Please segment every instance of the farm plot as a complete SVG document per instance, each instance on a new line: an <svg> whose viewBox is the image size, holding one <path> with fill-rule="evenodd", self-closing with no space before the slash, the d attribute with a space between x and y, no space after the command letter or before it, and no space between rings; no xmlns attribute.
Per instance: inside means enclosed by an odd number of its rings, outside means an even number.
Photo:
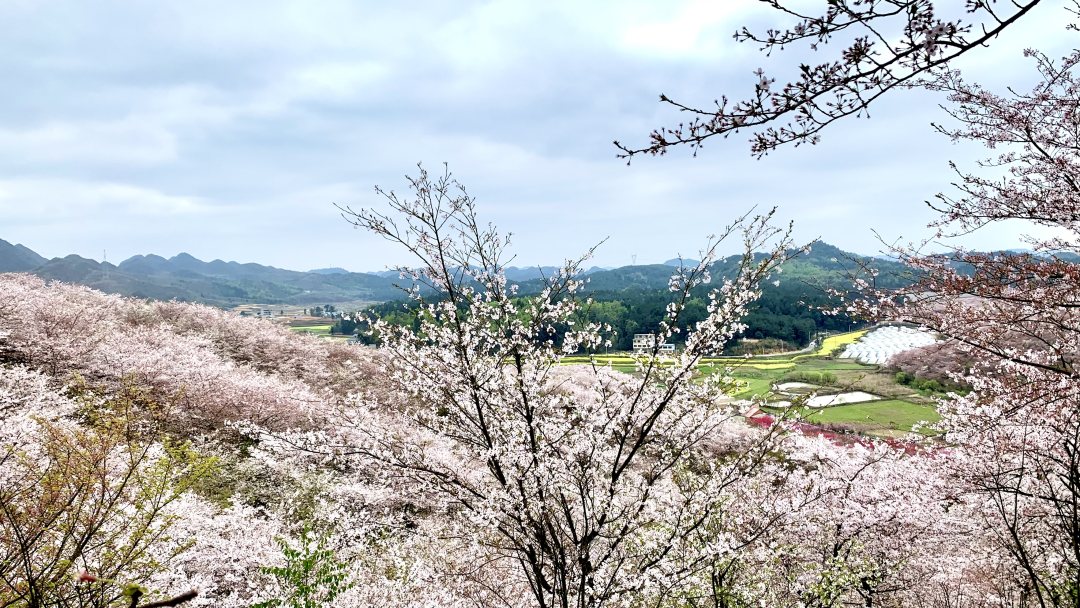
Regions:
<svg viewBox="0 0 1080 608"><path fill-rule="evenodd" d="M856 342L845 347L840 357L854 359L864 363L873 364L884 364L894 355L911 349L929 345L939 342L938 338L932 333L909 327L895 326L890 326L877 329L863 336Z"/></svg>
<svg viewBox="0 0 1080 608"><path fill-rule="evenodd" d="M730 396L738 399L763 398L767 410L779 412L792 407L792 403L800 404L800 413L808 422L875 436L898 436L906 434L919 422L937 422L938 416L931 398L922 396L897 383L893 375L882 371L879 365L866 364L852 358L840 358L835 356L872 332L860 330L828 337L814 352L778 357L720 357L703 359L698 369L701 374L728 373L739 383L739 390ZM636 371L635 358L627 353L606 355L565 357L562 364L585 364L591 360L617 370L632 373Z"/></svg>
<svg viewBox="0 0 1080 608"><path fill-rule="evenodd" d="M905 435L921 423L934 424L941 418L933 406L901 400L878 400L869 402L845 405L839 405L818 409L807 409L802 412L808 422L839 427L846 430L886 437L895 437ZM920 432L927 433L925 429L919 428Z"/></svg>
<svg viewBox="0 0 1080 608"><path fill-rule="evenodd" d="M301 320L290 323L289 328L292 331L320 337L320 338L338 340L348 340L352 336L337 334L331 334L332 324L326 322L321 320Z"/></svg>
<svg viewBox="0 0 1080 608"><path fill-rule="evenodd" d="M839 334L825 338L820 347L813 353L794 356L795 359L829 356L842 347L845 347L856 342L868 333L868 330L858 330L856 331Z"/></svg>
<svg viewBox="0 0 1080 608"><path fill-rule="evenodd" d="M329 324L324 324L322 325L291 326L290 329L297 332L301 333L324 334L329 334L332 326Z"/></svg>

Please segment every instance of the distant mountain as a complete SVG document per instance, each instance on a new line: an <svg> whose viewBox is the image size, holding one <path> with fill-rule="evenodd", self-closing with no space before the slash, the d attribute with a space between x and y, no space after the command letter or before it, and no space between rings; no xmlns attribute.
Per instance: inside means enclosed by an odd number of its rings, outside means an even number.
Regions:
<svg viewBox="0 0 1080 608"><path fill-rule="evenodd" d="M299 272L251 263L216 260L207 263L184 252L167 259L157 255L135 255L117 265L101 263L74 255L47 260L26 247L0 240L0 272L31 272L45 278L86 285L108 292L145 298L196 301L222 306L250 303L307 305L361 301L376 302L402 299L402 293L394 284L402 282L397 272L355 273L334 267ZM904 266L892 260L850 254L834 246L820 242L814 244L810 253L801 255L785 264L780 278L787 284L798 281L818 286L848 287L847 274L854 269L856 259L879 270L878 285L885 288L911 282L910 274ZM662 263L609 268L592 267L584 272L588 279L585 291L614 298L621 292L665 290L677 258ZM508 267L506 271L509 280L520 285L521 294L536 293L542 288L542 277L550 277L559 270L556 266ZM734 272L737 257L717 261L712 268L713 277L727 276ZM683 265L698 264L697 260L685 259Z"/></svg>
<svg viewBox="0 0 1080 608"><path fill-rule="evenodd" d="M43 278L84 285L107 292L142 298L201 302L219 306L229 306L244 303L287 304L298 305L336 303L355 301L379 302L399 297L401 293L390 280L363 273L351 273L337 268L331 273L297 272L251 263L226 262L221 260L205 262L184 252L168 259L155 255L136 255L116 265L104 263L74 255L47 260L26 247L0 240L0 272L30 272Z"/></svg>
<svg viewBox="0 0 1080 608"><path fill-rule="evenodd" d="M28 248L20 244L13 245L4 240L0 240L0 272L22 272L31 270L47 262L47 260Z"/></svg>
<svg viewBox="0 0 1080 608"><path fill-rule="evenodd" d="M854 270L854 259L879 270L878 286L888 288L910 283L910 277L906 267L897 262L849 253L829 244L818 242L813 245L810 253L800 255L784 264L782 272L777 278L786 282L799 281L819 286L849 287L848 273ZM589 273L585 291L592 294L605 293L609 294L631 291L646 291L667 290L668 281L680 261L676 258L661 264L635 265L612 269L597 269ZM714 277L730 276L734 273L739 257L733 256L715 261L710 270ZM542 288L538 280L519 280L521 293L536 293ZM683 259L684 266L698 265L699 260Z"/></svg>
<svg viewBox="0 0 1080 608"><path fill-rule="evenodd" d="M145 279L122 271L110 263L101 263L72 254L62 258L55 258L34 269L32 273L46 279L89 286L102 291L141 298L165 300L175 299L189 301L210 301L215 298L204 299L193 295L189 285L171 285Z"/></svg>
<svg viewBox="0 0 1080 608"><path fill-rule="evenodd" d="M1043 255L1056 258L1063 261L1075 263L1080 261L1080 254L1070 251L1057 250L1045 252L1044 254L1040 254L1030 249L1010 249L1005 252L1024 255Z"/></svg>
<svg viewBox="0 0 1080 608"><path fill-rule="evenodd" d="M168 260L160 256L152 255L137 255L120 262L119 269L125 272L144 275L150 275L168 271Z"/></svg>
<svg viewBox="0 0 1080 608"><path fill-rule="evenodd" d="M896 262L854 255L824 243L816 243L810 252L802 253L790 260L761 287L761 296L750 308L744 320L747 327L742 335L756 339L773 338L801 346L808 343L817 330L835 331L851 329L853 322L847 315L824 315L822 310L836 305L829 289L851 290L852 274L869 266L878 271L876 282L880 287L897 287L911 284L912 274L906 267ZM665 316L672 295L667 286L679 260L670 260L663 264L637 265L594 271L587 278L582 292L593 302L583 313L586 320L609 324L614 330L613 347L620 350L630 350L634 333L653 331ZM716 261L709 267L712 283L699 286L691 292L684 317L680 322L684 329L707 316L708 291L737 273L742 256L730 256ZM545 287L541 279L518 281L518 293L525 296L539 293ZM375 312L384 314L401 310L400 301L374 306ZM693 260L683 260L683 266L700 263Z"/></svg>
<svg viewBox="0 0 1080 608"><path fill-rule="evenodd" d="M192 294L182 299L231 304L243 302L298 304L315 304L361 300L368 301L382 301L398 297L400 293L390 280L369 274L344 271L325 273L291 271L253 263L227 262L217 259L207 263L184 252L166 260L157 255L133 256L119 265L119 270L163 285L182 285Z"/></svg>
<svg viewBox="0 0 1080 608"><path fill-rule="evenodd" d="M679 259L681 258L674 258L668 260L664 262L664 265L669 266L677 267L681 266L692 267L698 265L700 262L700 260L689 258Z"/></svg>
<svg viewBox="0 0 1080 608"><path fill-rule="evenodd" d="M644 290L665 289L672 274L673 267L665 264L650 264L648 265L636 265L595 272L589 275L585 290L592 292L609 291Z"/></svg>
<svg viewBox="0 0 1080 608"><path fill-rule="evenodd" d="M72 254L62 258L55 258L38 267L35 273L42 277L71 283L83 283L100 275L112 274L117 270L115 265L106 263L102 264L95 261Z"/></svg>
<svg viewBox="0 0 1080 608"><path fill-rule="evenodd" d="M550 277L561 269L555 266L535 266L533 267L506 267L505 272L506 276L509 281L520 282L540 279L544 277Z"/></svg>

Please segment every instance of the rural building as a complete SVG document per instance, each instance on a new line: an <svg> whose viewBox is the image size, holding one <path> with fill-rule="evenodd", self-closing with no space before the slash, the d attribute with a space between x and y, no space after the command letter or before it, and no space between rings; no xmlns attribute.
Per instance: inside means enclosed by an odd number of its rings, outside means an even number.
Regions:
<svg viewBox="0 0 1080 608"><path fill-rule="evenodd" d="M656 338L654 334L635 334L632 345L634 354L642 354L651 353L656 347ZM671 343L664 343L659 345L657 352L665 354L673 354L675 351L675 345Z"/></svg>
<svg viewBox="0 0 1080 608"><path fill-rule="evenodd" d="M655 334L635 334L632 343L634 353L643 353L650 352L655 346Z"/></svg>

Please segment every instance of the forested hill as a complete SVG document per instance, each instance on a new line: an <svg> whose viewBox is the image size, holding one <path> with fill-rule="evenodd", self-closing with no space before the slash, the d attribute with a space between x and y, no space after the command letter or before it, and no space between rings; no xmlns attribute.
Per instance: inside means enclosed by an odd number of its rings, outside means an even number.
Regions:
<svg viewBox="0 0 1080 608"><path fill-rule="evenodd" d="M835 246L820 242L814 244L810 252L799 256L783 265L782 276L786 282L797 281L811 283L819 288L823 286L841 288L850 284L850 273L855 270L856 262L867 265L879 271L879 283L882 288L910 284L910 278L906 268L900 263L886 259L861 256L843 251ZM678 266L678 260L670 260L662 264L638 265L591 272L587 275L588 281L585 290L593 294L599 294L613 292L666 290L674 266ZM714 276L724 276L732 274L738 261L735 256L716 262L712 268ZM541 282L534 280L521 283L521 293L539 291ZM687 264L696 264L696 260L687 260Z"/></svg>
<svg viewBox="0 0 1080 608"><path fill-rule="evenodd" d="M852 320L843 315L826 315L821 311L835 304L826 289L850 289L852 274L859 265L878 270L878 286L887 288L908 285L912 280L909 270L900 263L885 259L857 256L825 243L815 243L810 252L787 262L778 276L779 283L765 283L761 297L744 320L748 327L744 334L747 338L781 340L793 347L806 346L816 332L846 330L853 326ZM663 315L669 296L667 284L676 260L663 265L632 266L589 274L585 291L594 301L589 314L591 320L607 323L616 330L615 349L630 350L633 334L653 332ZM699 289L684 314L685 325L691 325L705 317L708 285ZM733 275L738 259L734 257L716 262L711 271L716 278ZM522 293L530 293L538 284L522 285Z"/></svg>
<svg viewBox="0 0 1080 608"><path fill-rule="evenodd" d="M777 277L778 283L770 282L764 285L762 296L745 319L748 328L743 335L749 338L783 340L787 345L780 348L805 346L817 331L850 329L854 323L844 315L826 315L821 311L836 304L828 294L827 289L847 290L852 285L852 273L859 267L872 268L878 272L878 286L895 287L910 284L912 279L906 267L896 261L852 255L826 243L816 243L810 252L787 262ZM679 260L670 260L663 264L638 265L606 270L595 269L587 274L585 292L593 301L585 314L588 320L609 324L615 331L613 348L629 351L634 333L655 332L670 298L667 282ZM708 285L696 290L684 314L683 325L688 326L706 317ZM412 314L398 302L373 307L375 312L396 322L412 323ZM711 270L716 281L733 274L739 260L735 257L715 262ZM519 293L525 296L537 293L543 288L542 280L519 281ZM344 327L347 334L352 327Z"/></svg>

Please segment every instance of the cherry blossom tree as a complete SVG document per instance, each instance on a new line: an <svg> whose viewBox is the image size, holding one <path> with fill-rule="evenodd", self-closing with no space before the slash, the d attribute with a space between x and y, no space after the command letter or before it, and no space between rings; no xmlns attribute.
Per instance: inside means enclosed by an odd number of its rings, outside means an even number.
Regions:
<svg viewBox="0 0 1080 608"><path fill-rule="evenodd" d="M651 133L648 144L637 146L615 143L624 159L643 154L660 155L677 146L689 146L696 153L707 140L749 130L752 154L760 157L785 144L817 143L823 128L848 116L865 116L873 102L894 89L935 85L946 74L950 62L993 41L1001 32L1033 11L1041 0L1008 1L980 0L947 3L928 0L829 0L821 13L805 9L803 4L781 0L761 0L785 25L756 32L744 26L733 35L737 41L758 45L768 56L796 48L818 53L842 46L837 53L817 63L799 63L796 78L779 86L776 79L758 68L753 93L743 100L731 100L725 95L708 105L695 105L660 95L660 101L689 117L676 125L658 128Z"/></svg>
<svg viewBox="0 0 1080 608"><path fill-rule="evenodd" d="M448 516L468 523L478 542L515 567L537 607L599 606L630 599L662 606L676 597L689 606L715 601L733 592L717 556L741 549L769 527L767 521L726 536L728 504L736 487L762 465L778 442L775 429L757 431L738 422L738 412L722 395L733 381L722 374L697 379L694 372L702 356L717 352L742 328L739 320L760 292L760 286L790 255L790 231L773 227L770 214L741 217L709 242L696 266L680 268L671 279L672 302L657 330L654 351L638 359L637 377L612 372L599 365L561 368L562 356L604 342L604 327L573 324L580 300L579 260L567 261L536 298L518 298L504 276L508 240L477 220L475 201L448 172L433 178L423 169L409 181L412 198L382 191L392 212L342 208L348 220L408 249L420 262L420 267L398 269L418 283L409 293L422 307L419 330L374 321L388 360L388 378L401 394L397 424L383 422L355 451L391 466L398 474L442 499ZM662 358L658 349L676 330L692 289L710 281L710 267L721 244L738 238L741 264L709 294L708 316L689 331L684 351ZM556 328L567 328L560 344L555 341ZM386 408L375 408L369 414L386 416Z"/></svg>
<svg viewBox="0 0 1080 608"><path fill-rule="evenodd" d="M78 606L83 607L136 606L145 592L138 586L163 567L184 545L170 542L167 534L174 517L167 508L213 465L213 460L200 456L185 445L157 443L146 437L146 431L129 410L133 394L120 395L96 404L90 396L82 395L77 403L65 403L31 372L0 369L0 403L23 403L30 407L0 409L4 443L0 448L0 606ZM48 420L34 415L47 413L38 407L59 404L63 410L76 410L94 420L89 427L75 424L69 419ZM163 603L153 602L144 606L179 605L195 596L183 594ZM12 380L25 383L30 386L13 386Z"/></svg>
<svg viewBox="0 0 1080 608"><path fill-rule="evenodd" d="M0 308L0 362L21 363L42 371L64 383L79 375L87 384L119 388L128 381L150 391L155 399L176 403L171 413L173 427L187 432L220 430L225 421L250 420L275 429L315 426L326 410L350 391L368 390L378 373L378 355L308 337L293 336L287 329L255 319L243 319L213 307L173 302L147 302L105 294L79 286L51 283L30 275L0 274L0 292L7 301L19 302L19 306Z"/></svg>
<svg viewBox="0 0 1080 608"><path fill-rule="evenodd" d="M941 213L936 236L942 239L1000 222L1021 220L1049 231L1044 238L1029 238L1034 254L980 253L958 249L948 255L922 255L917 248L897 251L920 279L911 287L897 292L868 292L869 298L854 305L865 313L916 322L948 338L965 354L966 369L953 372L953 379L971 387L971 393L942 401L942 429L948 442L965 455L964 465L954 471L966 510L980 525L988 546L1011 559L999 570L1020 602L1042 606L1079 606L1080 602L1080 386L1075 360L1080 351L1080 319L1077 315L1080 277L1075 255L1080 251L1080 174L1080 83L1077 79L1080 51L1056 61L1035 51L1028 52L1043 80L1029 93L994 94L951 73L934 86L949 92L956 127L937 127L952 138L977 141L1000 152L971 171L957 168L956 195L940 194L932 205Z"/></svg>
<svg viewBox="0 0 1080 608"><path fill-rule="evenodd" d="M930 205L941 214L934 239L945 239L1005 221L1039 227L1045 236L1030 239L1032 255L977 253L960 248L947 255L926 255L919 246L895 249L918 280L912 288L888 293L875 290L873 275L856 281L867 297L852 307L869 317L911 321L946 336L965 366L951 377L972 391L943 400L941 430L955 457L951 466L954 508L970 520L968 556L974 576L998 581L983 588L997 605L1080 606L1080 474L1076 355L1080 352L1077 312L1080 194L1077 180L1080 89L1075 75L1080 53L1057 60L1029 49L1042 81L1030 92L999 95L965 81L949 62L985 44L1034 9L1039 2L969 2L948 8L929 1L889 2L829 2L822 16L803 12L787 2L768 0L767 4L793 24L756 33L744 28L735 38L760 44L767 54L802 44L816 52L840 41L842 48L836 60L798 67L798 78L783 86L760 70L753 96L739 103L723 98L707 109L660 98L691 117L681 125L654 130L648 146L618 146L624 155L663 154L671 147L688 144L695 152L711 137L749 130L752 154L760 156L785 144L815 143L825 127L844 117L864 114L874 101L894 88L921 87L948 93L950 123L936 128L951 139L981 142L997 154L972 170L954 166L956 194L940 194Z"/></svg>

